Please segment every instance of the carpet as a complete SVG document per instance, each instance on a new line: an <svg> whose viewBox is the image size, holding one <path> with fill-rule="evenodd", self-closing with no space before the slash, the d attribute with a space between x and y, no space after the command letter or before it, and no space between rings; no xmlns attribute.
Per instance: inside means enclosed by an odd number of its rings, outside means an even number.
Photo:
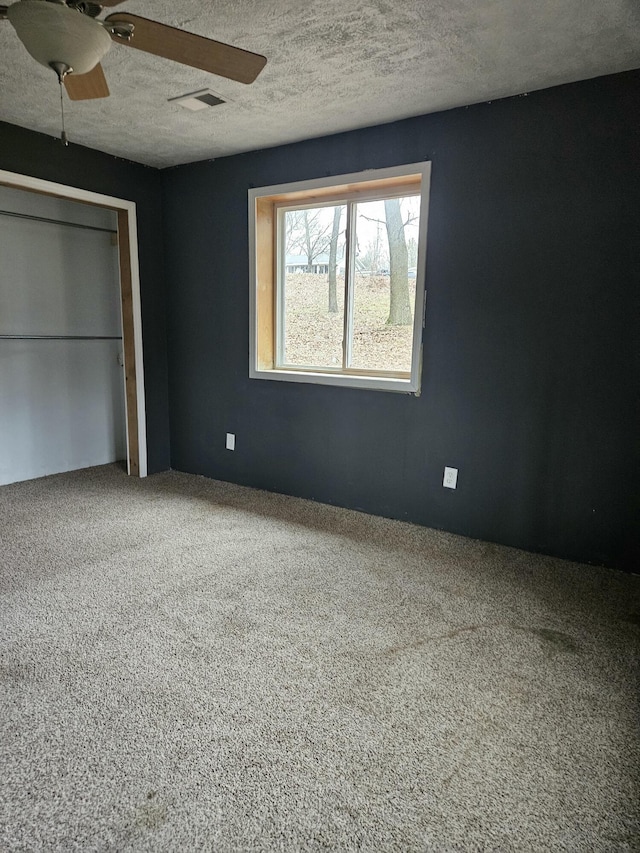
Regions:
<svg viewBox="0 0 640 853"><path fill-rule="evenodd" d="M137 481L115 464L0 488L0 849L4 851L591 851L640 851L640 734L637 691L640 642L640 577L546 557L316 503L170 471Z"/></svg>

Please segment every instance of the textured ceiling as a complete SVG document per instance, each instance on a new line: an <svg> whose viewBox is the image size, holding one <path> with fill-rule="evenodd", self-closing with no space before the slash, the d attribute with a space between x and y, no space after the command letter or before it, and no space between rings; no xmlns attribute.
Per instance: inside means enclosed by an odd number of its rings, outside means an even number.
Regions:
<svg viewBox="0 0 640 853"><path fill-rule="evenodd" d="M66 102L67 130L72 141L157 168L218 157L492 99L640 67L640 2L636 0L353 0L270 0L174 0L131 0L118 8L266 55L268 64L255 83L246 86L115 44L103 61L112 97L90 102ZM57 78L28 56L8 21L0 22L0 120L58 136L60 125ZM208 87L228 103L193 114L167 100L171 98Z"/></svg>

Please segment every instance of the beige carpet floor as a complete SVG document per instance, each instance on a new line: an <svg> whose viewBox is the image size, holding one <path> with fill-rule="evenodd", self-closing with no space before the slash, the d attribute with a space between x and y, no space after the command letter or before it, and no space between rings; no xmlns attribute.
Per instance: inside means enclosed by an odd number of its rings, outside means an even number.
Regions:
<svg viewBox="0 0 640 853"><path fill-rule="evenodd" d="M118 466L108 466L0 488L0 851L17 851L586 851L640 851L640 742L638 695L640 577L504 548L406 524L173 472L138 480L126 477Z"/></svg>

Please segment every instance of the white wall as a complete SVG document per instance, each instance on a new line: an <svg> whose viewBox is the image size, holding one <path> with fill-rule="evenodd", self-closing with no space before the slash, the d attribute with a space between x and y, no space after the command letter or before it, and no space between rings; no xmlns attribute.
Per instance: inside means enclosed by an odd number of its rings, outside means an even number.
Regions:
<svg viewBox="0 0 640 853"><path fill-rule="evenodd" d="M122 333L117 249L111 233L14 218L0 214L0 335L20 335L67 336L60 340L9 340L0 338L0 484L125 459L126 445L123 370L118 360L123 348L121 340L71 340L69 336L120 337ZM112 230L116 229L116 213L99 208L0 186L0 210L25 213Z"/></svg>

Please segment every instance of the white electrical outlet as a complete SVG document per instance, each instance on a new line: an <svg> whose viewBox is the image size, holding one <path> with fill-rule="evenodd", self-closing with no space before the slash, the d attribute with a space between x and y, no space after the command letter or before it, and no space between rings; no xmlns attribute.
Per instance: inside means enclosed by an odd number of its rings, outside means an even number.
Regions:
<svg viewBox="0 0 640 853"><path fill-rule="evenodd" d="M452 489L456 489L457 485L458 469L446 466L445 466L444 470L443 483L443 487Z"/></svg>
<svg viewBox="0 0 640 853"><path fill-rule="evenodd" d="M235 450L235 434L231 433L226 433L226 449L231 451Z"/></svg>

